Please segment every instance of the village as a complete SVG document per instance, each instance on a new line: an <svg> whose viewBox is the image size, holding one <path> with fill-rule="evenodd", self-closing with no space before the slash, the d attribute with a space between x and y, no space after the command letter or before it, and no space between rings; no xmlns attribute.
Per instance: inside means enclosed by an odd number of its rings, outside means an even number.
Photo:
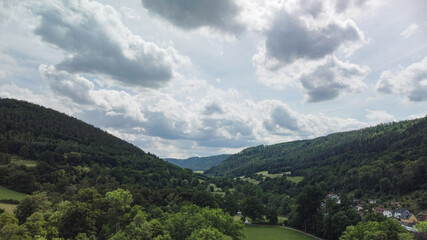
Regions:
<svg viewBox="0 0 427 240"><path fill-rule="evenodd" d="M404 208L402 208L398 202L392 202L392 208L386 208L380 203L373 199L369 199L365 201L358 199L353 199L353 206L358 213L361 217L370 212L374 212L382 215L388 218L393 218L397 221L399 221L402 226L409 231L414 232L417 230L413 227L419 222L426 221L427 217L427 210L421 211L415 214ZM331 200L335 201L337 204L341 204L341 199L337 194L331 193L326 196L326 201ZM327 204L321 204L324 206Z"/></svg>

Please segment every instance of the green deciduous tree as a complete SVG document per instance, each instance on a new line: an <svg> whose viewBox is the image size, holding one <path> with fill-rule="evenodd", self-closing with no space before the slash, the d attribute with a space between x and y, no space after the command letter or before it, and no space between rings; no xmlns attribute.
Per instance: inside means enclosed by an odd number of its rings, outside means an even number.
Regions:
<svg viewBox="0 0 427 240"><path fill-rule="evenodd" d="M296 201L297 205L296 212L300 215L305 231L309 230L314 231L316 230L316 216L318 213L320 207L321 201L324 197L324 196L320 188L316 186L311 186L309 185L304 187L301 193L297 196Z"/></svg>
<svg viewBox="0 0 427 240"><path fill-rule="evenodd" d="M355 226L351 226L347 227L340 238L340 240L371 240L369 239L376 240L399 240L399 233L406 233L406 230L396 221L392 219L387 219L381 222L363 221L359 223Z"/></svg>
<svg viewBox="0 0 427 240"><path fill-rule="evenodd" d="M109 211L110 221L110 225L114 228L116 232L119 230L120 224L120 216L122 216L126 211L130 209L130 205L133 201L130 191L122 189L118 189L113 191L109 192L106 193L106 198L108 201L111 207Z"/></svg>
<svg viewBox="0 0 427 240"><path fill-rule="evenodd" d="M193 232L187 239L190 240L201 240L199 239L208 240L232 240L232 238L223 234L219 230L215 228L210 227L206 229L200 229Z"/></svg>
<svg viewBox="0 0 427 240"><path fill-rule="evenodd" d="M249 197L244 199L242 204L241 205L242 214L247 217L251 218L252 221L257 221L262 219L263 215L265 212L265 208L261 201L258 198L254 197Z"/></svg>

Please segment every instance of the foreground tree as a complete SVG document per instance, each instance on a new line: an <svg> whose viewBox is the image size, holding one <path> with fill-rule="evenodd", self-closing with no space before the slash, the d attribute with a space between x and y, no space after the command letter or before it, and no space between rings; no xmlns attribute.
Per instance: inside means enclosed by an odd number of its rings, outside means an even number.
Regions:
<svg viewBox="0 0 427 240"><path fill-rule="evenodd" d="M407 232L398 222L392 219L387 219L381 222L363 221L359 223L355 226L351 226L347 227L340 238L340 240L395 240L399 240L399 234Z"/></svg>
<svg viewBox="0 0 427 240"><path fill-rule="evenodd" d="M202 208L195 205L188 205L182 207L179 212L172 214L166 214L164 217L165 221L164 222L165 230L169 232L172 239L180 240L184 240L191 236L195 237L200 236L209 235L207 236L218 235L215 229L216 229L222 234L236 240L245 238L243 222L234 222L233 217L225 213L220 209L212 209L208 207Z"/></svg>

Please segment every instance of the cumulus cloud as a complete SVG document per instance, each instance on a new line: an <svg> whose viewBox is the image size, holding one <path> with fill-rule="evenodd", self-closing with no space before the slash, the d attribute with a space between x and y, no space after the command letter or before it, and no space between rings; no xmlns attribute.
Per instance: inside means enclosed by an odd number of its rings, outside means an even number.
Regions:
<svg viewBox="0 0 427 240"><path fill-rule="evenodd" d="M299 59L320 59L332 53L347 42L362 40L362 35L353 21L347 20L340 22L333 20L320 24L316 21L311 21L308 19L304 19L296 13L294 14L288 13L285 9L278 13L276 18L273 22L271 27L266 34L266 52L269 57L273 57L282 63L287 64Z"/></svg>
<svg viewBox="0 0 427 240"><path fill-rule="evenodd" d="M405 29L400 35L404 37L404 38L408 38L412 36L414 34L419 31L419 26L417 24L413 23Z"/></svg>
<svg viewBox="0 0 427 240"><path fill-rule="evenodd" d="M47 93L34 93L31 89L21 87L15 84L4 84L0 86L0 97L6 98L10 98L27 101L51 108L64 113L71 114L75 114L81 110L78 105L70 101L63 101L63 99L59 99L54 95Z"/></svg>
<svg viewBox="0 0 427 240"><path fill-rule="evenodd" d="M366 85L363 81L370 71L369 67L341 61L334 56L327 56L323 59L311 61L299 60L289 65L277 69L269 67L275 65L275 60L272 60L262 53L254 57L254 62L257 67L257 74L261 82L273 88L282 89L287 86L292 85L300 86L303 90L305 100L309 102L319 102L333 99L346 93L357 93L364 89Z"/></svg>
<svg viewBox="0 0 427 240"><path fill-rule="evenodd" d="M366 86L362 81L366 76L369 71L369 68L346 62L342 62L335 57L326 57L318 66L311 71L301 74L300 80L304 90L308 102L318 102L332 99L338 97L343 92L358 92Z"/></svg>
<svg viewBox="0 0 427 240"><path fill-rule="evenodd" d="M263 109L263 113L266 117L261 124L265 132L259 131L259 135L270 134L263 136L263 139L268 139L272 142L284 141L289 141L299 139L306 139L321 136L335 132L344 131L365 127L367 126L367 124L351 118L344 119L327 116L321 113L315 114L301 114L292 109L286 104L277 100L265 100L256 104L256 108Z"/></svg>
<svg viewBox="0 0 427 240"><path fill-rule="evenodd" d="M287 131L298 131L299 129L297 117L292 112L286 105L282 106L281 107L280 105L275 107L271 110L269 119L264 120L264 126L269 132L280 133L282 132L278 129L281 129Z"/></svg>
<svg viewBox="0 0 427 240"><path fill-rule="evenodd" d="M391 122L396 120L394 116L390 114L385 111L377 110L378 111L369 110L365 110L369 113L366 116L370 121L371 124L375 124Z"/></svg>
<svg viewBox="0 0 427 240"><path fill-rule="evenodd" d="M66 58L55 67L59 70L63 70L73 73L84 73L103 76L127 86L138 86L156 88L163 86L172 78L177 67L189 60L181 56L172 47L166 48L160 48L154 43L145 41L139 36L134 34L122 23L120 14L112 7L93 1L79 0L77 1L50 1L39 6L34 11L40 18L40 22L34 31L44 41L57 47L66 53Z"/></svg>
<svg viewBox="0 0 427 240"><path fill-rule="evenodd" d="M253 56L253 63L257 69L257 73L259 81L270 87L282 89L290 85L302 87L305 100L309 102L319 102L334 99L346 93L357 93L365 87L363 81L369 72L369 68L340 60L336 57L337 53L351 54L357 48L367 41L353 20L338 15L331 8L332 1L322 1L300 0L276 6L277 9L265 31L265 44L259 48L258 53Z"/></svg>
<svg viewBox="0 0 427 240"><path fill-rule="evenodd" d="M68 98L74 103L79 104L82 111L88 111L96 109L102 110L104 112L108 115L122 115L131 119L139 121L144 121L145 119L138 102L129 93L122 91L103 89L95 89L93 83L86 78L78 74L72 74L62 70L58 70L52 65L48 66L43 64L39 66L39 72L42 77L48 84L48 85L59 98L64 97Z"/></svg>
<svg viewBox="0 0 427 240"><path fill-rule="evenodd" d="M222 114L223 112L223 110L219 104L215 102L214 102L207 104L205 107L205 111L202 113L206 115L218 114Z"/></svg>
<svg viewBox="0 0 427 240"><path fill-rule="evenodd" d="M423 101L427 101L427 57L424 57L421 61L412 64L399 72L395 73L390 71L386 71L382 72L379 80L376 85L376 91L386 94L396 94L407 97L411 101L418 102Z"/></svg>
<svg viewBox="0 0 427 240"><path fill-rule="evenodd" d="M93 83L86 79L87 78L82 77L77 74L70 74L65 71L57 71L53 65L48 66L43 64L39 66L39 72L44 80L47 81L52 90L56 93L62 96L67 96L75 102L81 104L88 104L93 102L91 97L90 92L94 87Z"/></svg>
<svg viewBox="0 0 427 240"><path fill-rule="evenodd" d="M240 7L232 0L217 0L213 1L209 0L158 0L154 1L148 0L141 0L144 7L153 13L165 19L174 25L186 30L199 28L202 27L207 27L224 32L234 34L238 34L244 30L244 26L237 18L240 12Z"/></svg>

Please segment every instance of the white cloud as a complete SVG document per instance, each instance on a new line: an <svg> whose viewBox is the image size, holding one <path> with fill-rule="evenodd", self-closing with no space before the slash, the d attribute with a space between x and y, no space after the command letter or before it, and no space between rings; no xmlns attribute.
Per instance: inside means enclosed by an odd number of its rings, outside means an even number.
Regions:
<svg viewBox="0 0 427 240"><path fill-rule="evenodd" d="M68 101L64 101L51 94L45 92L45 93L36 94L32 90L25 88L20 87L14 84L4 84L0 86L0 97L6 98L10 98L27 101L41 105L45 107L48 107L67 114L71 115L81 111L80 107L76 104L72 102Z"/></svg>
<svg viewBox="0 0 427 240"><path fill-rule="evenodd" d="M319 102L333 99L345 93L358 93L367 86L362 82L370 71L369 67L341 61L334 56L327 56L321 60L310 61L300 60L286 66L278 68L274 68L275 63L275 59L270 59L262 52L254 57L254 63L257 67L257 74L261 82L269 87L282 89L287 86L292 85L300 86L303 90L305 99L309 102Z"/></svg>
<svg viewBox="0 0 427 240"><path fill-rule="evenodd" d="M404 37L404 38L408 38L412 36L414 34L420 31L418 25L414 23L413 23L405 29L400 35Z"/></svg>
<svg viewBox="0 0 427 240"><path fill-rule="evenodd" d="M412 64L399 72L395 73L390 71L386 71L382 72L379 80L376 85L376 91L386 94L396 94L407 97L411 101L418 102L423 101L427 101L427 57L424 57L421 61Z"/></svg>
<svg viewBox="0 0 427 240"><path fill-rule="evenodd" d="M298 86L303 89L304 97L308 102L319 102L334 99L345 93L352 93L359 92L366 86L363 82L369 71L369 67L342 61L336 57L336 53L343 53L348 55L366 42L364 35L352 20L341 16L333 10L333 1L322 2L307 0L300 0L276 6L276 11L268 27L264 30L266 38L264 45L259 48L258 53L253 56L253 63L257 69L259 81L270 87L282 89L288 85Z"/></svg>
<svg viewBox="0 0 427 240"><path fill-rule="evenodd" d="M109 115L121 115L137 121L144 121L145 119L136 100L128 92L104 89L94 89L94 83L78 74L71 74L65 71L58 70L52 65L48 66L43 64L39 66L39 71L42 77L53 91L59 98L65 97L77 104L85 111L97 109L102 111Z"/></svg>
<svg viewBox="0 0 427 240"><path fill-rule="evenodd" d="M10 72L12 68L15 68L16 62L16 60L11 56L0 52L0 80L3 79L5 79L11 75L11 72Z"/></svg>
<svg viewBox="0 0 427 240"><path fill-rule="evenodd" d="M188 63L188 59L178 54L174 47L160 48L154 43L145 41L139 36L134 34L122 23L120 14L110 6L87 0L79 0L77 1L51 1L39 5L34 11L40 18L40 22L34 31L44 41L54 45L65 52L67 57L55 67L59 70L63 70L73 73L84 73L103 76L114 80L122 85L129 86L138 86L156 88L163 86L175 75L176 70L179 65Z"/></svg>
<svg viewBox="0 0 427 240"><path fill-rule="evenodd" d="M58 94L62 96L67 96L75 102L79 104L90 104L94 102L90 95L90 91L94 89L94 84L85 78L80 76L77 74L70 74L65 71L57 71L53 65L48 66L43 64L39 66L39 71L44 80L46 80L53 91Z"/></svg>
<svg viewBox="0 0 427 240"><path fill-rule="evenodd" d="M384 123L396 121L395 117L385 111L377 110L378 111L370 110L365 110L369 113L365 116L370 120L370 124L375 125L380 123Z"/></svg>

